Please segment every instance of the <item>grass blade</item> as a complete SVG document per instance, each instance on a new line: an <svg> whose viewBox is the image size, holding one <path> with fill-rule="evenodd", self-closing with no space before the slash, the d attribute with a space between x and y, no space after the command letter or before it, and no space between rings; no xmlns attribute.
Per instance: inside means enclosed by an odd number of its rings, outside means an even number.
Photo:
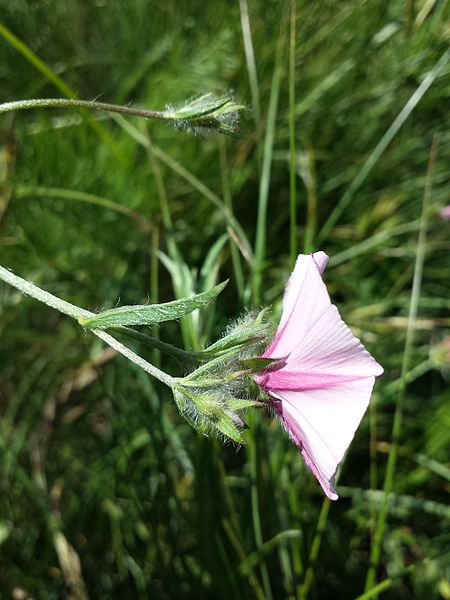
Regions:
<svg viewBox="0 0 450 600"><path fill-rule="evenodd" d="M383 536L386 522L388 498L393 488L395 472L401 432L406 385L406 377L409 367L414 338L414 335L421 289L422 277L426 246L426 230L427 210L430 200L432 189L432 181L434 165L436 161L438 145L438 139L434 137L430 153L427 175L422 207L421 221L418 239L409 312L401 374L401 385L398 396L392 431L392 443L389 453L384 482L384 492L383 501L378 516L370 559L370 566L366 577L365 592L369 592L376 582L376 572L380 557Z"/></svg>
<svg viewBox="0 0 450 600"><path fill-rule="evenodd" d="M65 189L61 188L38 187L19 185L14 188L14 193L17 198L39 197L40 198L52 198L80 202L99 206L127 216L137 222L147 230L152 228L151 222L142 215L131 209L116 202L106 198L93 194L76 190Z"/></svg>
<svg viewBox="0 0 450 600"><path fill-rule="evenodd" d="M258 80L256 64L251 32L247 0L239 0L242 33L249 80L252 100L252 106L256 130L259 128L260 120L260 102Z"/></svg>
<svg viewBox="0 0 450 600"><path fill-rule="evenodd" d="M296 71L295 67L296 53L296 0L291 0L290 31L289 74L289 137L290 159L290 251L291 268L294 266L297 255L297 250L296 201L296 134L295 111L295 79Z"/></svg>
<svg viewBox="0 0 450 600"><path fill-rule="evenodd" d="M268 200L275 130L275 123L277 111L282 67L281 59L283 50L283 37L280 36L278 44L272 79L267 122L266 133L264 143L263 161L259 189L259 196L254 261L253 284L253 297L254 305L259 305L261 298L261 285L263 266L265 260Z"/></svg>
<svg viewBox="0 0 450 600"><path fill-rule="evenodd" d="M0 20L0 35L7 41L31 64L47 79L68 98L73 99L77 98L76 92L68 85L17 36L11 31ZM116 143L104 127L96 120L86 110L80 109L80 112L88 123L103 140L117 158L123 162L125 159L124 155L120 152Z"/></svg>
<svg viewBox="0 0 450 600"><path fill-rule="evenodd" d="M371 153L334 209L326 221L318 237L319 245L326 238L352 199L355 194L364 182L383 153L435 80L440 75L450 59L450 50L446 50L442 55L433 68L431 69L392 123L377 145Z"/></svg>

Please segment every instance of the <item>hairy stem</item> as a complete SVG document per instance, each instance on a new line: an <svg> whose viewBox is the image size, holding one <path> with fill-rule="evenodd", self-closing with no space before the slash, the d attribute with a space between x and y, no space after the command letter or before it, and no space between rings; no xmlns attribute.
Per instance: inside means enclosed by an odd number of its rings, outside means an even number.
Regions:
<svg viewBox="0 0 450 600"><path fill-rule="evenodd" d="M170 113L149 110L117 105L101 102L62 98L52 98L50 99L32 99L7 102L0 105L0 113L11 112L9 111L19 110L41 108L79 108L104 111L125 114L133 116L163 120L169 120L173 118Z"/></svg>
<svg viewBox="0 0 450 600"><path fill-rule="evenodd" d="M63 300L42 289L13 273L0 265L0 279L19 290L23 293L30 296L39 301L44 303L60 312L77 320L95 316L95 314ZM90 330L94 334L145 371L168 386L173 387L175 379L148 362L121 343L109 334L104 331L98 330Z"/></svg>

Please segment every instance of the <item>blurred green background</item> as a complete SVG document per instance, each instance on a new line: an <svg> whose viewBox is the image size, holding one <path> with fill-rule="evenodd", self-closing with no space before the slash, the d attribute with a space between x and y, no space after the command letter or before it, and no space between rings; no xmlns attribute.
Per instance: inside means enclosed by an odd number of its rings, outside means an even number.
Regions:
<svg viewBox="0 0 450 600"><path fill-rule="evenodd" d="M356 598L363 594L383 493L387 457L392 451L392 419L400 401L402 418L393 491L389 498L376 575L382 598L450 598L449 471L450 421L450 350L449 223L439 217L439 209L450 203L449 166L450 12L447 0L280 2L232 1L0 0L0 101L63 96L72 91L81 98L161 109L206 92L231 90L246 107L239 138L195 137L160 123L66 110L23 111L0 116L0 264L59 296L89 310L175 298L230 277L230 283L213 307L182 323L162 324L157 331L164 340L192 349L218 337L229 322L251 306L272 304L276 322L296 240L298 251L325 250L332 258L324 279L344 318L384 368L367 414L348 453L337 488L342 498L330 505L279 424L268 415L249 415L248 445L240 450L200 436L178 415L168 391L65 316L0 284L0 598ZM252 247L260 239L256 257L231 232L222 206L231 207ZM296 175L296 223L290 219L290 174ZM162 358L162 368L181 375L178 364ZM256 218L267 197L267 227ZM289 67L295 23L295 77ZM418 301L417 321L410 318L411 297ZM415 338L404 362L407 329ZM415 265L418 254L424 261L422 280ZM437 154L428 167L433 138ZM290 134L296 149L291 161Z"/></svg>

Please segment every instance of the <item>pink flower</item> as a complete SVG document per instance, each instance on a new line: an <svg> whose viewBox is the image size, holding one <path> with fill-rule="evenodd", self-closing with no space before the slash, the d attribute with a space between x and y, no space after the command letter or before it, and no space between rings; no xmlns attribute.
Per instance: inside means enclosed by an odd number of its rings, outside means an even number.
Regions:
<svg viewBox="0 0 450 600"><path fill-rule="evenodd" d="M439 213L442 219L447 220L449 220L450 218L450 205L444 207L441 209L440 209Z"/></svg>
<svg viewBox="0 0 450 600"><path fill-rule="evenodd" d="M332 305L325 285L321 277L329 258L323 251L309 255L299 255L285 291L281 320L274 339L263 355L264 358L281 359L281 364L258 374L256 378L258 385L268 392L273 399L272 405L293 441L298 447L307 465L316 477L328 497L334 501L338 498L333 486L337 469L367 408L376 376L382 375L383 369L366 350L342 320L336 307Z"/></svg>

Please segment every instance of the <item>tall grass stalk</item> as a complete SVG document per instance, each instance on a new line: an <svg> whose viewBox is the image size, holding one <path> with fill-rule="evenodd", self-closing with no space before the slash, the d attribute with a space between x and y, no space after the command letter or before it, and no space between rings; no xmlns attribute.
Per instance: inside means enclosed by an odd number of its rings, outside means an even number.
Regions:
<svg viewBox="0 0 450 600"><path fill-rule="evenodd" d="M263 155L262 171L260 177L258 211L254 258L253 281L253 305L258 306L261 300L261 286L263 265L265 259L266 243L267 213L273 146L275 134L275 126L282 69L282 36L280 35L278 43L272 78ZM251 476L251 493L252 515L256 545L258 550L261 551L263 544L257 483L259 454L258 449L259 442L258 437L259 424L256 424L250 445L249 452ZM272 598L269 574L265 561L260 566L263 585L266 598Z"/></svg>
<svg viewBox="0 0 450 600"><path fill-rule="evenodd" d="M344 194L340 199L323 226L318 237L318 242L322 243L327 237L356 193L365 181L375 165L381 157L385 150L433 83L442 72L450 59L450 49L447 49L441 56L434 66L426 75L421 83L404 106L368 157Z"/></svg>
<svg viewBox="0 0 450 600"><path fill-rule="evenodd" d="M277 112L281 76L282 72L283 37L280 35L278 42L274 68L272 78L266 129L264 144L262 170L260 178L256 235L254 257L253 286L253 302L255 306L259 305L261 301L261 284L266 252L268 199L271 174L272 158L273 148L275 133L275 124Z"/></svg>
<svg viewBox="0 0 450 600"><path fill-rule="evenodd" d="M222 524L226 533L238 556L243 563L247 558L245 551L230 522L225 519ZM261 584L259 580L256 576L253 570L250 570L249 576L248 576L250 585L252 586L255 596L259 600L265 600L266 598L264 591Z"/></svg>
<svg viewBox="0 0 450 600"><path fill-rule="evenodd" d="M145 149L149 158L150 165L156 188L161 218L164 229L164 236L166 243L169 256L177 267L179 272L183 271L183 266L180 252L173 233L173 223L168 196L164 180L158 159L154 152L154 146L148 132L144 130L142 134L145 140ZM195 337L195 333L192 329L192 324L190 319L182 318L180 322L183 340L186 349L192 344ZM152 258L153 268L156 274L159 269L159 247L153 249L154 254ZM182 297L184 291L179 289L174 285L174 290L177 297Z"/></svg>
<svg viewBox="0 0 450 600"><path fill-rule="evenodd" d="M296 130L295 107L296 61L296 0L291 0L290 25L289 64L289 137L290 159L290 256L291 266L294 266L297 255L297 217L296 194Z"/></svg>
<svg viewBox="0 0 450 600"><path fill-rule="evenodd" d="M0 21L0 35L7 41L31 64L47 79L69 99L77 99L77 93L67 84L15 34L7 28L5 24ZM125 163L126 159L119 149L118 146L106 129L85 110L80 110L81 113L91 127L102 139L114 154L121 162Z"/></svg>
<svg viewBox="0 0 450 600"><path fill-rule="evenodd" d="M304 240L303 247L306 254L311 253L314 249L314 240L316 232L317 220L317 192L316 185L315 156L314 149L311 143L305 139L305 155L304 178L304 182L306 190L306 221L304 231Z"/></svg>
<svg viewBox="0 0 450 600"><path fill-rule="evenodd" d="M316 530L310 550L308 560L308 565L305 574L304 580L299 590L298 596L300 600L306 600L308 596L314 577L314 571L321 545L323 533L325 529L329 511L331 506L331 502L328 498L324 498L319 516Z"/></svg>
<svg viewBox="0 0 450 600"><path fill-rule="evenodd" d="M221 213L224 217L228 225L234 230L240 241L241 247L245 249L245 258L251 261L252 253L248 239L242 227L231 211L226 205L223 200L194 175L157 146L153 145L152 150L157 158L189 183L214 205Z"/></svg>
<svg viewBox="0 0 450 600"><path fill-rule="evenodd" d="M389 577L385 579L366 592L357 597L355 600L370 600L377 597L379 593L380 593L388 589L397 583L401 577L403 577L414 570L415 565L411 565L399 574L394 577Z"/></svg>
<svg viewBox="0 0 450 600"><path fill-rule="evenodd" d="M239 0L242 35L244 44L244 48L251 93L253 114L256 129L258 132L261 117L259 89L256 62L252 39L247 0Z"/></svg>
<svg viewBox="0 0 450 600"><path fill-rule="evenodd" d="M229 209L232 214L233 212L233 204L228 161L227 156L226 141L224 138L220 138L219 142L220 164L222 186L224 202ZM238 243L231 238L230 241L230 247L235 281L239 297L243 303L245 300L245 288L244 277Z"/></svg>
<svg viewBox="0 0 450 600"><path fill-rule="evenodd" d="M407 35L411 35L415 19L415 0L405 0L405 31Z"/></svg>
<svg viewBox="0 0 450 600"><path fill-rule="evenodd" d="M158 255L160 240L160 229L159 224L154 226L151 232L150 237L150 278L149 282L150 286L150 299L152 304L157 304L159 301L159 264ZM160 364L161 354L159 350L155 348L152 355L154 364L159 367ZM153 338L159 339L159 328L157 324L153 324L151 329Z"/></svg>
<svg viewBox="0 0 450 600"><path fill-rule="evenodd" d="M255 415L250 421L250 425L253 426L251 438L249 445L249 454L251 482L250 486L252 517L254 534L256 547L259 552L263 552L264 543L263 538L261 522L261 515L259 497L259 475L258 471L259 459L259 437L261 428L259 421L259 415ZM266 600L272 600L272 594L269 573L266 563L263 560L260 565L261 576Z"/></svg>
<svg viewBox="0 0 450 600"><path fill-rule="evenodd" d="M154 152L154 147L150 137L146 132L142 132L146 139L146 145L145 147L148 154L150 164L155 183L157 193L160 212L162 222L165 232L165 238L169 254L173 260L177 260L178 256L178 250L176 242L173 236L173 225L167 192L164 180L158 160Z"/></svg>
<svg viewBox="0 0 450 600"><path fill-rule="evenodd" d="M424 261L426 249L426 239L427 209L431 199L433 179L433 172L438 150L438 137L434 136L430 152L426 181L423 199L420 225L415 262L408 320L400 380L401 384L398 395L392 430L392 443L390 448L384 482L383 494L383 501L378 516L370 559L370 566L367 573L365 585L365 592L369 592L376 582L376 572L380 557L384 531L387 517L387 507L389 494L392 492L402 427L403 412L405 399L406 383L406 377L409 370L420 297Z"/></svg>
<svg viewBox="0 0 450 600"><path fill-rule="evenodd" d="M25 198L34 197L47 199L48 198L65 200L85 203L102 207L124 215L132 219L141 225L146 231L151 230L153 224L146 217L130 208L122 205L112 200L97 195L76 190L36 186L18 185L13 188L14 196L18 198Z"/></svg>
<svg viewBox="0 0 450 600"><path fill-rule="evenodd" d="M41 59L17 36L2 22L0 22L0 35L8 42L31 64L47 79L54 84L56 88L60 90L67 98L77 98L76 92L68 85Z"/></svg>
<svg viewBox="0 0 450 600"><path fill-rule="evenodd" d="M373 398L369 405L370 441L370 490L376 490L378 486L377 444L377 405L376 398ZM371 534L372 543L373 543L375 534L376 524L376 511L375 504L372 500L370 508Z"/></svg>

